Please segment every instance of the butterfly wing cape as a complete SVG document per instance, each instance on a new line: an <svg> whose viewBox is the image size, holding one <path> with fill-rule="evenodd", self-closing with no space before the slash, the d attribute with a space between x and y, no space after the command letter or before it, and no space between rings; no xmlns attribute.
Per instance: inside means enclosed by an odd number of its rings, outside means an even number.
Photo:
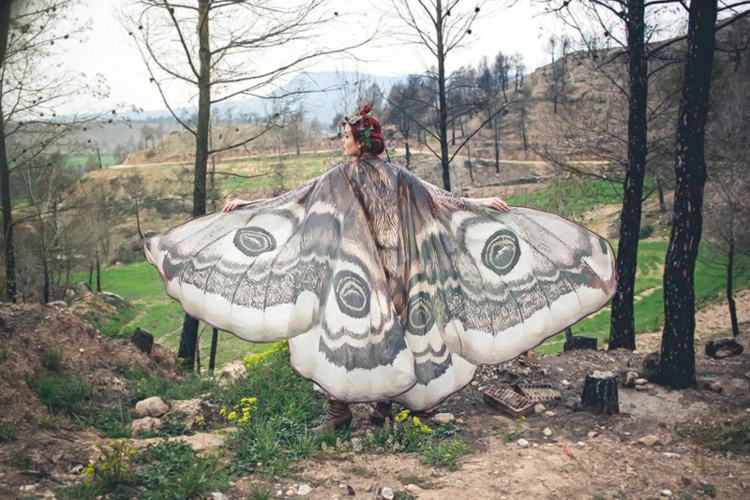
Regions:
<svg viewBox="0 0 750 500"><path fill-rule="evenodd" d="M520 354L608 303L616 286L613 251L606 240L583 227L551 213L516 206L507 214L456 196L419 179L409 171L375 158L341 165L281 196L252 202L238 209L199 217L144 241L145 256L160 271L167 293L179 301L189 315L249 341L264 342L289 339L291 365L300 374L315 381L332 396L347 401L397 400L416 410L428 408L469 383L478 364L503 362Z"/></svg>

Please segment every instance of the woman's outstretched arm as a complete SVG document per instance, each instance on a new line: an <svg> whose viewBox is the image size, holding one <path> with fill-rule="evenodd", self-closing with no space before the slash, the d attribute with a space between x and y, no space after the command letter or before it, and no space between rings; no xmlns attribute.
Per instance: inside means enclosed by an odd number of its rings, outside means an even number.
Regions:
<svg viewBox="0 0 750 500"><path fill-rule="evenodd" d="M512 209L505 201L498 197L490 197L488 198L470 198L473 202L499 210L504 212L508 212Z"/></svg>

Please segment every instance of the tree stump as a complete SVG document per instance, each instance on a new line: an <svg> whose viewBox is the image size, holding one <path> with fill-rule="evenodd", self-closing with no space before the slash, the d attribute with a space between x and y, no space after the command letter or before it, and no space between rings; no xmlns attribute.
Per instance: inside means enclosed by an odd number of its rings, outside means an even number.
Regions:
<svg viewBox="0 0 750 500"><path fill-rule="evenodd" d="M572 350L584 349L597 350L597 339L592 337L578 336L574 336L570 327L565 329L565 336L566 340L563 347L564 352Z"/></svg>
<svg viewBox="0 0 750 500"><path fill-rule="evenodd" d="M153 335L149 332L139 327L135 331L133 335L131 340L139 349L148 354L152 353L151 352L154 340Z"/></svg>
<svg viewBox="0 0 750 500"><path fill-rule="evenodd" d="M610 372L595 371L591 374L586 376L581 401L584 408L593 413L600 414L605 413L610 415L619 413L618 385L614 374Z"/></svg>

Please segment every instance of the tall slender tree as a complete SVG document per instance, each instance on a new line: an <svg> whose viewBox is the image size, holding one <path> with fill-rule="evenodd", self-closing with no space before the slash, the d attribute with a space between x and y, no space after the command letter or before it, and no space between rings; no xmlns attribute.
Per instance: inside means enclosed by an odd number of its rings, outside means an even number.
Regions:
<svg viewBox="0 0 750 500"><path fill-rule="evenodd" d="M659 362L658 378L661 383L673 388L695 387L695 357L694 346L695 312L694 270L702 231L702 210L706 171L704 152L705 130L709 104L709 94L715 43L715 35L718 0L691 0L689 10L688 35L688 51L683 80L677 131L677 156L675 162L675 175L676 179L672 228L664 269L664 308L665 318Z"/></svg>

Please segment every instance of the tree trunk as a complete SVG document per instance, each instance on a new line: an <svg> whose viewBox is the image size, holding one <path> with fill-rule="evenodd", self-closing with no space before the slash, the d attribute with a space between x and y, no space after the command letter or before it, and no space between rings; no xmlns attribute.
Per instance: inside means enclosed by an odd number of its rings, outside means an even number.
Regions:
<svg viewBox="0 0 750 500"><path fill-rule="evenodd" d="M10 175L6 148L4 114L2 103L0 103L0 204L2 209L3 229L3 243L5 270L5 301L12 302L17 302L17 286L14 247L12 209L10 194ZM7 49L8 34L10 27L10 14L12 1L5 1L0 6L0 66L3 66Z"/></svg>
<svg viewBox="0 0 750 500"><path fill-rule="evenodd" d="M450 171L448 145L447 128L447 105L445 83L445 55L443 43L443 21L442 0L436 0L436 19L438 70L439 113L439 132L441 156L443 188L447 191L451 191Z"/></svg>
<svg viewBox="0 0 750 500"><path fill-rule="evenodd" d="M660 212L665 214L666 210L666 206L665 202L664 193L661 177L657 174L656 179L658 194Z"/></svg>
<svg viewBox="0 0 750 500"><path fill-rule="evenodd" d="M405 140L405 158L406 166L407 170L411 170L410 163L411 157L411 153L409 144L408 140L409 139Z"/></svg>
<svg viewBox="0 0 750 500"><path fill-rule="evenodd" d="M735 252L734 247L734 240L733 236L729 243L728 254L726 288L726 292L730 315L733 337L737 337L739 334L739 328L735 301L733 295L733 272L734 256Z"/></svg>
<svg viewBox="0 0 750 500"><path fill-rule="evenodd" d="M499 129L499 117L495 117L493 128L494 147L495 157L495 162L496 172L499 173L500 171L500 152Z"/></svg>
<svg viewBox="0 0 750 500"><path fill-rule="evenodd" d="M96 280L96 292L100 292L101 290L101 272L99 256L98 245L97 247L95 257Z"/></svg>
<svg viewBox="0 0 750 500"><path fill-rule="evenodd" d="M717 14L717 0L692 0L690 4L688 31L688 50L681 95L677 134L677 155L675 163L675 191L672 230L665 262L664 279L664 304L665 320L660 355L658 378L659 382L673 388L695 387L695 373L694 331L695 327L694 271L702 230L702 209L706 170L704 154L705 128L708 109L710 83L715 41L715 25Z"/></svg>
<svg viewBox="0 0 750 500"><path fill-rule="evenodd" d="M627 41L628 45L629 94L628 99L629 110L628 117L628 163L624 184L623 205L621 213L616 271L618 279L616 292L612 301L611 325L608 349L625 348L631 350L635 349L634 305L633 301L641 216L641 208L646 156L647 134L647 66L644 37L645 28L644 17L644 0L629 0L628 7Z"/></svg>
<svg viewBox="0 0 750 500"><path fill-rule="evenodd" d="M210 115L210 58L209 35L209 0L199 0L198 7L199 14L198 19L200 71L199 82L199 101L194 174L193 205L192 216L197 217L205 214L206 208L206 179L208 152L208 138ZM178 352L178 357L183 360L183 365L192 371L195 364L198 324L198 320L185 314Z"/></svg>

